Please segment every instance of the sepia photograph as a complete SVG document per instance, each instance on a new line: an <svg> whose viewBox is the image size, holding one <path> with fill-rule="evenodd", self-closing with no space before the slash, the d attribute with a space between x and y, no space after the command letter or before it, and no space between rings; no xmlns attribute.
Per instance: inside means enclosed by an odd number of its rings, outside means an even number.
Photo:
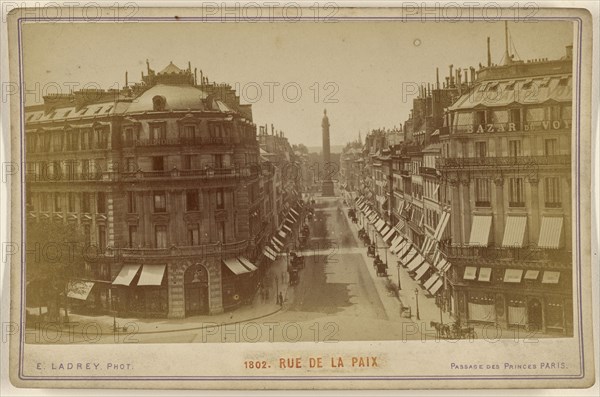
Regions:
<svg viewBox="0 0 600 397"><path fill-rule="evenodd" d="M253 8L224 11L218 6L182 9L144 9L127 4L122 9L97 9L96 17L43 18L28 19L21 8L13 10L16 35L11 36L11 75L18 79L11 97L14 173L12 211L19 252L13 258L12 315L18 322L3 330L15 338L19 379L42 380L126 376L156 375L141 368L170 366L175 353L211 356L214 362L192 360L189 370L204 375L275 376L374 375L394 376L411 370L393 361L426 348L444 355L438 363L419 362L419 375L441 367L445 376L493 375L496 379L567 379L593 385L593 360L585 376L584 343L593 357L591 325L583 320L591 295L589 245L590 234L587 186L580 179L589 169L589 97L582 97L581 76L592 77L588 51L582 67L582 18L556 8L547 19L540 8L500 9L496 17L430 21L422 14L403 9L378 9L364 14L329 3L303 8L290 5L269 15ZM236 357L232 368L224 372L225 358ZM106 357L79 354L103 351ZM179 363L167 375L179 375Z"/></svg>

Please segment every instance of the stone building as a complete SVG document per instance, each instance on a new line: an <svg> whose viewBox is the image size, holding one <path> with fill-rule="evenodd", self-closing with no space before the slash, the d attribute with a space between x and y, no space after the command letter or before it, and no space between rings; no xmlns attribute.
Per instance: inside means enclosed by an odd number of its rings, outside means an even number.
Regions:
<svg viewBox="0 0 600 397"><path fill-rule="evenodd" d="M210 83L206 77L191 68L181 69L172 63L158 73L148 67L142 81L119 90L85 90L69 94L44 97L44 104L26 108L27 211L33 221L54 220L82 227L89 244L98 248L98 259L87 264L81 281L87 286L83 292L69 295L88 309L100 311L115 310L118 314L179 318L196 314L211 314L234 308L251 298L256 287L260 255L259 238L263 229L263 198L260 191L259 147L250 105L242 105L230 85Z"/></svg>

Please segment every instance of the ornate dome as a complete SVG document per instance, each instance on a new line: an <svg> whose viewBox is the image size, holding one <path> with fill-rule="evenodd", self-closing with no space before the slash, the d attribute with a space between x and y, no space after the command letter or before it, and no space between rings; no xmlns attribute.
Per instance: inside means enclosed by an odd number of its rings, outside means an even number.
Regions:
<svg viewBox="0 0 600 397"><path fill-rule="evenodd" d="M132 101L125 113L134 113L150 111L154 111L185 110L189 109L194 110L206 110L203 101L208 96L204 91L190 85L173 85L157 84L144 92Z"/></svg>

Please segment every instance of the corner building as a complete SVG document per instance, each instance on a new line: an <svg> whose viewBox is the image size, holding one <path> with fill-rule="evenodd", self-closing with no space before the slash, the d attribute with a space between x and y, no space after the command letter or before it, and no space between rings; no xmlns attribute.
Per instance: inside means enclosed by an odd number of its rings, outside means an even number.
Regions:
<svg viewBox="0 0 600 397"><path fill-rule="evenodd" d="M89 90L44 98L44 104L26 108L27 170L27 206L29 217L34 222L56 221L82 226L88 243L98 247L99 259L86 265L76 282L86 287L68 296L83 310L102 312L113 310L119 315L179 318L193 315L219 313L236 307L252 299L257 286L261 256L256 237L261 235L263 205L259 190L259 148L250 105L242 105L230 85L211 83L194 69L180 69L172 63L158 74L148 66L141 83L126 86L123 90Z"/></svg>

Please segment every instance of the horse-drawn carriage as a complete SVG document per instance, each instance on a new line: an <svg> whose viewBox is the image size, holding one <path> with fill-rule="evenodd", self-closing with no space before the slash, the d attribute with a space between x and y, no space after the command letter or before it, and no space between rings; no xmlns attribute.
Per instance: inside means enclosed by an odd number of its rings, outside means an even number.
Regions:
<svg viewBox="0 0 600 397"><path fill-rule="evenodd" d="M375 246L373 244L369 244L367 248L367 255L370 257L375 257L376 253L375 252Z"/></svg>
<svg viewBox="0 0 600 397"><path fill-rule="evenodd" d="M433 321L431 321L429 325L436 330L436 335L441 338L448 339L475 339L477 336L473 326L463 325L458 321L449 324L445 324Z"/></svg>
<svg viewBox="0 0 600 397"><path fill-rule="evenodd" d="M301 269L305 267L305 257L295 252L291 252L290 255L292 268L299 269Z"/></svg>

